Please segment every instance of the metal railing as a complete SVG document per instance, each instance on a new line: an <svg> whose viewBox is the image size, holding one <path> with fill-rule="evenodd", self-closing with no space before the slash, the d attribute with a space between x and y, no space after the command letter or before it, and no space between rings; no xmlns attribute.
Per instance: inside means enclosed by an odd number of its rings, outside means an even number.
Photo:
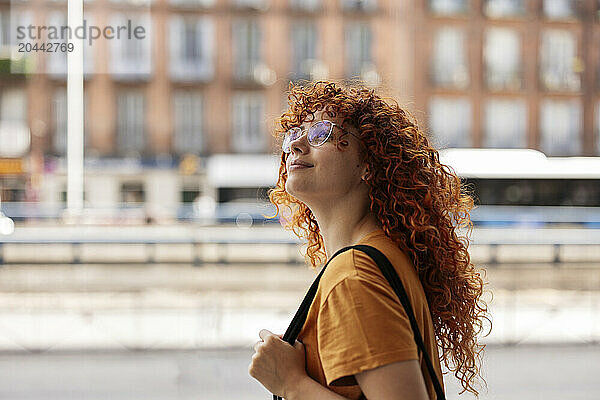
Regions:
<svg viewBox="0 0 600 400"><path fill-rule="evenodd" d="M126 261L103 258L117 246L142 245L144 256L126 263L152 263L163 262L201 265L208 262L226 264L231 262L231 253L237 253L236 262L253 263L278 262L293 264L300 262L299 251L301 242L287 232L274 228L265 228L207 227L187 230L175 226L170 228L158 227L115 227L74 227L70 230L49 227L32 231L18 231L12 235L0 237L0 264L44 263L122 263ZM600 263L599 247L600 241L600 229L474 228L470 240L470 250L475 246L486 254L486 264L497 265L506 261L502 255L507 246L513 254L524 255L520 262L560 264L574 260L564 256L565 249L571 246L583 246L592 256L576 261L584 263ZM188 245L188 258L177 255L176 260L168 257L156 258L158 248L172 245ZM54 259L45 259L37 254L48 245L67 245L70 254ZM280 257L272 257L257 250L258 246L277 246ZM91 255L90 246L102 246L101 257ZM32 246L37 246L38 252L33 252L30 257L19 252L19 246L24 252L31 251ZM205 257L206 247L212 247L212 257ZM19 256L6 257L7 247L11 247L11 253ZM273 248L262 252L269 253Z"/></svg>

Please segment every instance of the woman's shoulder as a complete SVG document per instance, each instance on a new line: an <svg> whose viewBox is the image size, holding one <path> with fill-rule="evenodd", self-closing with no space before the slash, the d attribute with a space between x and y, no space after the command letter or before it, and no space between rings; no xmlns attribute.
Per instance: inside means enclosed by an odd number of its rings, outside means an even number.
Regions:
<svg viewBox="0 0 600 400"><path fill-rule="evenodd" d="M357 250L351 249L339 254L332 259L327 266L323 274L319 283L319 289L323 298L326 298L329 293L338 285L348 279L352 279L358 276L358 271L356 267L354 254Z"/></svg>
<svg viewBox="0 0 600 400"><path fill-rule="evenodd" d="M362 251L357 249L351 249L337 255L328 265L321 279L320 286L321 295L323 299L336 287L343 282L349 280L354 280L363 282L383 284L386 280L376 263L371 257ZM390 239L384 235L377 235L366 241L362 241L358 244L368 245L374 247L383 253L391 263L405 285L410 287L413 283L418 285L419 280L410 260L406 254Z"/></svg>

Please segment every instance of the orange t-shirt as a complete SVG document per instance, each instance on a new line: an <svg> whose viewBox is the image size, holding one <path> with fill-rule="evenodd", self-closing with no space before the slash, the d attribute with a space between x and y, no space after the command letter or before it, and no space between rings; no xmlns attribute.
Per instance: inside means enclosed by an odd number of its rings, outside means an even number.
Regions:
<svg viewBox="0 0 600 400"><path fill-rule="evenodd" d="M307 372L310 377L329 389L349 399L364 399L365 397L355 379L354 374L398 361L418 359L430 398L435 400L436 394L424 360L414 340L409 318L395 293L373 260L360 250L351 249L336 256L329 264L323 274L304 326L298 338L305 346ZM371 245L385 254L399 275L409 299L427 351L443 388L443 379L433 324L423 288L409 258L404 253L385 233L381 228L367 234L357 244Z"/></svg>

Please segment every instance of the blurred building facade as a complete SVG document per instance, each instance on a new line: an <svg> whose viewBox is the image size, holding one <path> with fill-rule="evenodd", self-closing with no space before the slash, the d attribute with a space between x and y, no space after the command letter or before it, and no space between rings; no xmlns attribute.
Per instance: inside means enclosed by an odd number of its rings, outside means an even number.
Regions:
<svg viewBox="0 0 600 400"><path fill-rule="evenodd" d="M420 0L421 6L416 8L416 58L424 73L415 75L415 94L417 107L428 114L429 128L442 147L492 147L531 148L541 150L548 156L600 155L599 127L600 123L600 56L598 44L600 40L599 2L584 0L550 0L530 1L508 0Z"/></svg>
<svg viewBox="0 0 600 400"><path fill-rule="evenodd" d="M542 149L547 155L600 155L600 43L599 2L592 0L179 0L85 0L86 19L97 26L124 25L128 20L145 27L149 35L143 40L100 40L85 49L85 201L90 208L145 204L154 213L172 216L180 203L190 203L203 194L221 201L261 197L255 189L275 181L278 142L272 137L274 122L286 106L285 92L290 80L362 78L369 86L379 87L414 113L439 147L505 147ZM27 151L6 151L7 138L0 145L1 200L60 204L66 199L66 139L67 135L66 56L59 53L42 56L35 64L35 73L2 70L0 78L0 139L17 124L32 133ZM9 22L66 25L66 2L54 1L16 16L7 2L0 5L0 43L3 65L17 66L8 31ZM243 167L249 164L266 166L249 170Z"/></svg>

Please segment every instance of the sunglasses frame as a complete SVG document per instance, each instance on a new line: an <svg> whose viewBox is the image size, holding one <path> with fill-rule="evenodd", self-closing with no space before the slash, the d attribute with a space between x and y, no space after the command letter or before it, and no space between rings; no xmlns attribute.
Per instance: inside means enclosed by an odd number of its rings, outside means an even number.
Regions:
<svg viewBox="0 0 600 400"><path fill-rule="evenodd" d="M294 127L290 129L286 132L284 136L284 140L282 144L282 151L285 153L291 153L291 146L289 146L287 152L284 146L285 144L285 136L287 136L291 130L296 129L300 129L301 134L296 138L290 141L290 143L300 138L306 134L306 136L312 127L319 123L326 122L331 125L328 133L325 139L321 144L314 145L307 139L308 142L311 147L320 147L328 141L331 136L334 127L337 126L343 133L350 134L360 139L355 135L345 129L338 124L333 122L329 120L320 120L312 123L308 128Z"/></svg>

